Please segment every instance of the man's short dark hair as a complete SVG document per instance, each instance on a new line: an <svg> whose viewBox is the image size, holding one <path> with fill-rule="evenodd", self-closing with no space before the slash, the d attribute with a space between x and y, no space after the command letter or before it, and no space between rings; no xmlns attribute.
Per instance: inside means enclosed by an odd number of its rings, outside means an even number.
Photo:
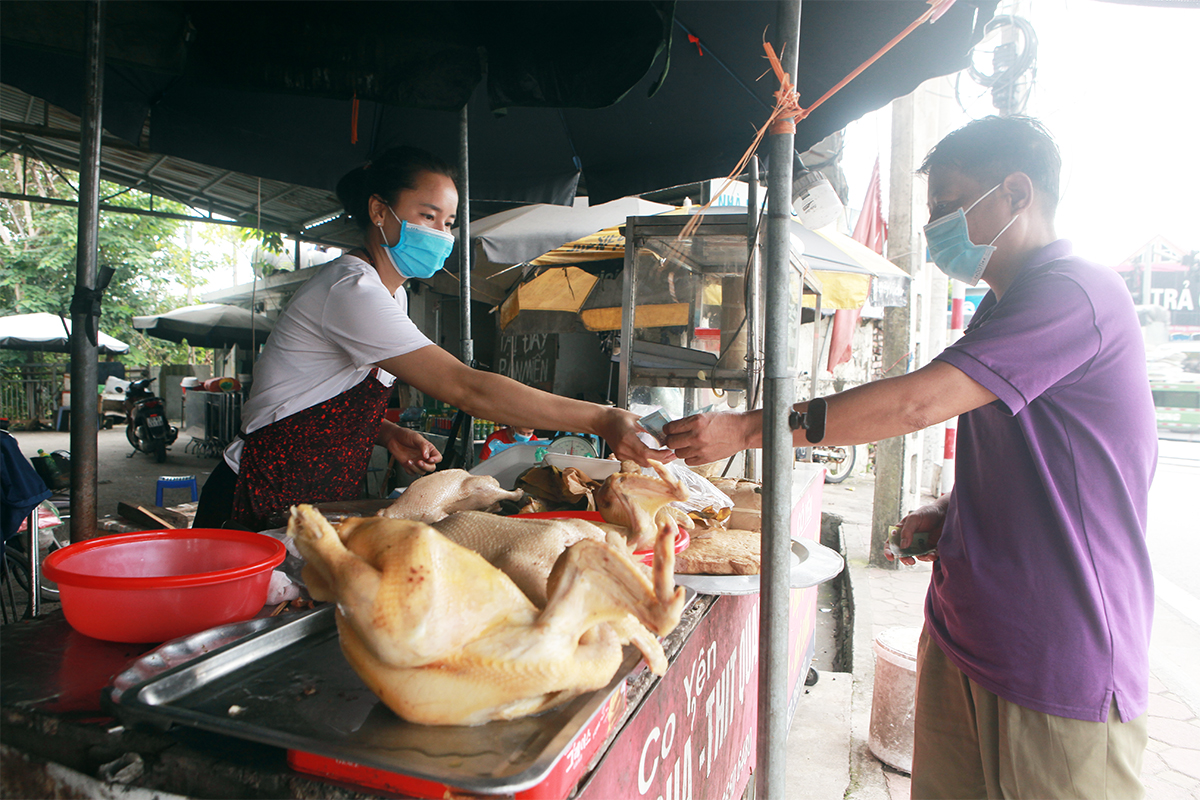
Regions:
<svg viewBox="0 0 1200 800"><path fill-rule="evenodd" d="M950 167L989 186L1001 183L1010 173L1021 172L1029 176L1035 189L1045 195L1048 214L1053 215L1058 201L1061 158L1054 140L1042 124L1031 117L1017 116L1004 117L990 116L969 123L944 137L926 156L917 173L927 175L935 168Z"/></svg>

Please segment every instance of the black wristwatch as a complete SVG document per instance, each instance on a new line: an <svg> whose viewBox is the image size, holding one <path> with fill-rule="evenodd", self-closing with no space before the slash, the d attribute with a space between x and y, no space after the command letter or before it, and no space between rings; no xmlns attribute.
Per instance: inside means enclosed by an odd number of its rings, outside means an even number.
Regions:
<svg viewBox="0 0 1200 800"><path fill-rule="evenodd" d="M818 443L824 438L827 407L827 403L824 398L815 398L809 402L807 410L803 413L796 411L793 407L788 416L789 429L793 431L803 428L806 432L806 438L809 443L814 444Z"/></svg>

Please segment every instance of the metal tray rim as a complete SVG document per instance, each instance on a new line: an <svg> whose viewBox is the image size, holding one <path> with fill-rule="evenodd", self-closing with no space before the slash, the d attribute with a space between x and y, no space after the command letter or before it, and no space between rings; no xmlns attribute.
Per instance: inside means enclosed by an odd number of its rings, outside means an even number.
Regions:
<svg viewBox="0 0 1200 800"><path fill-rule="evenodd" d="M575 735L586 726L597 710L617 692L642 660L639 652L628 649L617 673L606 687L581 696L585 701L557 732L548 739L540 754L520 772L490 777L440 773L417 769L407 769L367 751L325 740L306 737L222 718L173 704L174 700L187 695L171 685L186 674L211 665L206 662L224 659L235 660L260 639L267 638L281 641L280 649L324 632L333 625L333 604L278 626L254 631L242 638L133 684L114 695L113 686L105 690L116 708L127 712L134 720L159 724L165 721L287 749L295 749L446 785L455 789L486 794L509 794L532 788L545 779L565 754ZM145 692L162 688L178 693L165 702L152 702L144 696ZM298 626L305 630L295 636L288 629ZM218 670L213 675L218 678L231 672ZM204 687L200 683L192 691Z"/></svg>

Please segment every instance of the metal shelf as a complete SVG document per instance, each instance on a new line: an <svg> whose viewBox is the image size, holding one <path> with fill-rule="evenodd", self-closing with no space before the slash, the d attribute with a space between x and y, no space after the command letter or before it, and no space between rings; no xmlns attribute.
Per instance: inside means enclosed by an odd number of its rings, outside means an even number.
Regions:
<svg viewBox="0 0 1200 800"><path fill-rule="evenodd" d="M749 390L757 383L761 357L762 305L757 266L762 246L752 255L748 243L748 221L745 213L708 214L688 238L679 238L689 216L630 217L626 226L626 250L623 276L621 353L618 357L620 385L618 403L628 408L636 386L685 390ZM798 351L802 296L815 296L819 314L822 287L812 271L793 270L794 319L789 325L796 342L794 367L798 372L806 357ZM735 331L732 350L723 356L722 364L742 366L713 368L719 356L711 350L696 346L700 329ZM677 314L640 328L638 309L678 307ZM707 404L692 396L684 405L694 409ZM721 339L721 348L730 346L728 339Z"/></svg>
<svg viewBox="0 0 1200 800"><path fill-rule="evenodd" d="M713 371L698 371L693 369L652 368L646 367L632 367L629 374L631 385L662 387L673 387L685 389L697 389L714 388L722 390L741 390L746 388L747 382L746 370L721 368Z"/></svg>

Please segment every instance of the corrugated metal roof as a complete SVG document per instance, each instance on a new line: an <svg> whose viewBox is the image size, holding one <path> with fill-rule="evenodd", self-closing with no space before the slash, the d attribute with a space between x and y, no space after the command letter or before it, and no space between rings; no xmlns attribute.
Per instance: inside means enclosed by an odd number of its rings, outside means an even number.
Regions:
<svg viewBox="0 0 1200 800"><path fill-rule="evenodd" d="M101 148L101 179L184 204L193 210L195 218L202 221L207 217L227 218L247 227L257 227L322 244L343 247L357 245L360 236L353 225L341 217L342 207L335 195L327 190L280 182L153 153L147 149L106 135ZM8 85L0 84L0 144L5 152L17 152L67 170L78 171L80 154L79 117ZM142 142L148 141L150 120L143 130Z"/></svg>

